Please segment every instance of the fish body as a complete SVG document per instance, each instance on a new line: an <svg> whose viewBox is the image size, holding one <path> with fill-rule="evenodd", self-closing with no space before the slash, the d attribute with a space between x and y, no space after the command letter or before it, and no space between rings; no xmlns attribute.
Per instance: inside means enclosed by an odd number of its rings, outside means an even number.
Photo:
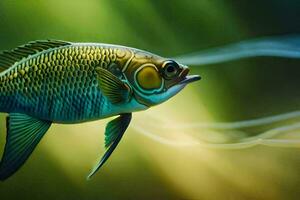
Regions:
<svg viewBox="0 0 300 200"><path fill-rule="evenodd" d="M74 123L93 120L100 119L116 115L123 112L132 112L138 110L145 109L145 106L138 103L133 99L125 103L116 105L112 104L105 96L98 85L99 68L107 69L116 73L120 73L126 67L126 63L122 66L122 62L128 62L137 50L119 46L98 44L80 43L71 43L73 44L51 48L43 52L37 53L26 58L16 63L10 68L0 74L0 111L9 113L13 112L24 113L42 119L60 123Z"/></svg>
<svg viewBox="0 0 300 200"><path fill-rule="evenodd" d="M175 95L188 83L199 79L198 76L188 77L188 68L173 61L145 51L122 46L97 43L74 43L62 41L50 40L46 41L35 41L19 47L11 51L4 51L0 56L0 112L10 113L7 119L7 140L4 153L0 165L0 179L4 180L17 171L27 159L52 123L78 123L106 118L113 116L120 116L107 124L105 135L105 145L107 149L99 164L94 169L90 175L91 176L101 167L111 154L119 142L130 122L132 112L140 111L163 102Z"/></svg>

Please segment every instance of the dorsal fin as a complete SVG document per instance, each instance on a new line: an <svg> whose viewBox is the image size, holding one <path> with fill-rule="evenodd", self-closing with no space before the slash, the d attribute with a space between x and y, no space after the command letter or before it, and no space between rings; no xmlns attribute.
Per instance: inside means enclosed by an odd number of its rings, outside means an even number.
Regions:
<svg viewBox="0 0 300 200"><path fill-rule="evenodd" d="M33 41L9 51L4 51L0 53L0 71L7 69L12 66L15 62L22 60L24 58L28 57L29 55L33 55L39 52L52 48L70 45L71 43L69 42L57 40L40 40L36 41Z"/></svg>

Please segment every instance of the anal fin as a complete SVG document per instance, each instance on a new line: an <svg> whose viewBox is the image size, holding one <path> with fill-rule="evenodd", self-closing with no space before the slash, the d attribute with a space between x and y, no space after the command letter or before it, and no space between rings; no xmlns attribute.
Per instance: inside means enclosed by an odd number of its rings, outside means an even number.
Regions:
<svg viewBox="0 0 300 200"><path fill-rule="evenodd" d="M6 142L3 155L0 164L0 180L4 180L16 172L25 162L31 154L39 142L51 125L51 122L34 118L25 114L15 113L11 113L7 118L7 131Z"/></svg>
<svg viewBox="0 0 300 200"><path fill-rule="evenodd" d="M106 127L105 134L105 143L106 151L102 157L100 161L94 168L90 174L88 175L87 179L89 179L100 169L110 156L120 141L130 122L132 117L132 113L125 113L127 114L122 114L118 117L108 123Z"/></svg>

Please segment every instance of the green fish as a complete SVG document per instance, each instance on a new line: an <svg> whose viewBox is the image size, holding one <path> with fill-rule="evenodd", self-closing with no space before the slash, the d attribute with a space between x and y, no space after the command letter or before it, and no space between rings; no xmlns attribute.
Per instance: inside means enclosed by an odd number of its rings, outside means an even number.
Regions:
<svg viewBox="0 0 300 200"><path fill-rule="evenodd" d="M68 124L79 123L111 117L118 116L106 125L105 134L105 146L106 150L102 158L89 175L88 178L94 175L110 156L119 143L131 120L133 112L145 110L152 106L162 103L181 91L187 84L201 79L198 75L188 76L189 71L187 67L176 62L142 50L122 46L97 43L76 43L54 40L33 41L10 51L5 51L0 54L0 112L9 113L6 119L7 129L6 142L0 166L0 180L4 180L12 175L23 165L39 142L50 127L52 123Z"/></svg>

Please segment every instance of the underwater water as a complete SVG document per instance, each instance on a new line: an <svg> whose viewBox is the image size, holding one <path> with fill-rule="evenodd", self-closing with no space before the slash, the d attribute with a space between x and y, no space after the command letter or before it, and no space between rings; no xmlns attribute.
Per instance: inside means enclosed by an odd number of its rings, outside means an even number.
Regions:
<svg viewBox="0 0 300 200"><path fill-rule="evenodd" d="M86 181L86 176L104 151L104 128L109 119L80 124L68 125L54 124L49 130L25 165L13 176L0 184L1 199L80 199L298 199L300 192L300 89L300 55L300 3L296 0L281 1L277 0L247 0L239 2L231 0L169 1L130 1L86 0L15 1L1 0L0 5L0 49L6 50L33 40L50 38L78 42L98 42L124 45L143 49L163 56L176 58L181 62L190 66L192 74L201 74L202 80L188 86L180 93L165 103L142 112L134 113L132 122L119 145L108 161L90 181ZM0 145L2 154L5 142L5 114L1 114Z"/></svg>

